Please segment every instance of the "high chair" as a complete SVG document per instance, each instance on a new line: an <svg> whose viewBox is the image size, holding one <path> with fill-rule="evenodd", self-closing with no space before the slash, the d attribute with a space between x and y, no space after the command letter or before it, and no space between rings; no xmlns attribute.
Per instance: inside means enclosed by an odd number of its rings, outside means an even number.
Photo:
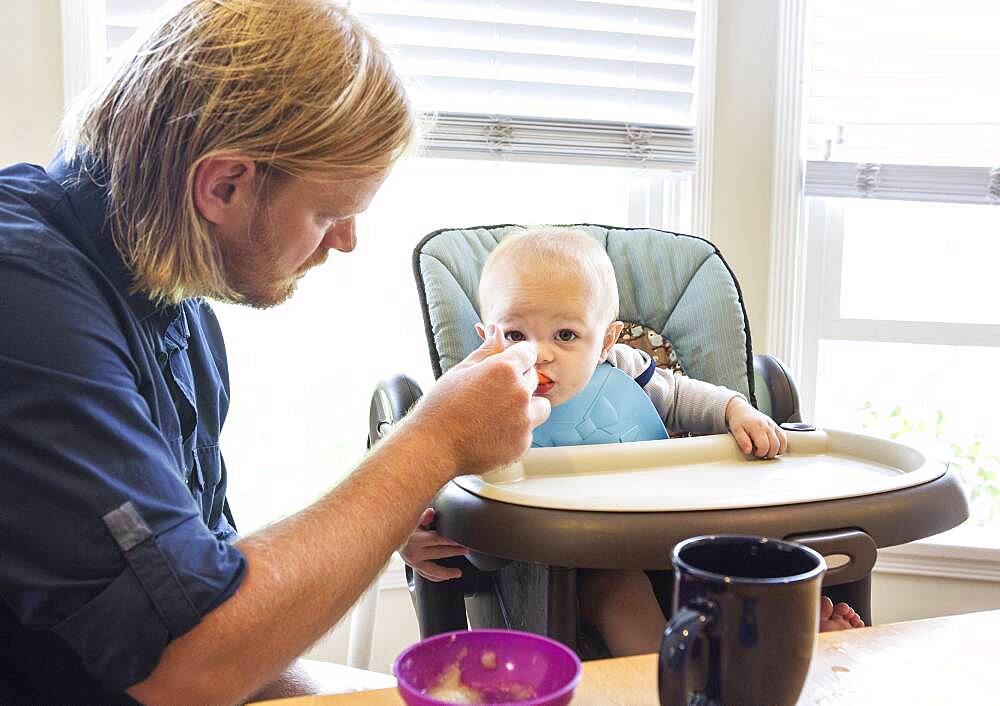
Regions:
<svg viewBox="0 0 1000 706"><path fill-rule="evenodd" d="M968 504L955 472L900 444L841 432L817 430L801 421L796 387L790 374L776 357L753 354L749 325L738 281L717 248L706 239L648 228L577 225L605 246L617 273L625 342L650 352L660 367L672 366L693 377L734 389L788 430L789 453L777 461L755 462L742 456L728 435L624 444L532 450L514 467L482 476L462 476L444 486L434 501L437 531L471 549L468 556L451 562L463 570L463 578L435 584L406 569L422 637L469 626L514 628L550 635L577 649L584 658L607 654L599 636L579 623L576 590L577 569L646 569L663 608L669 612L671 585L669 553L676 541L698 534L737 533L798 540L829 558L823 593L850 605L871 625L870 574L879 547L904 543L949 529L968 518ZM415 247L413 265L434 375L438 377L480 345L477 289L481 267L500 240L522 226L502 225L432 232ZM422 394L414 381L400 374L377 385L370 409L370 442L383 438ZM564 491L543 490L537 479L570 467L589 470L565 474ZM637 485L614 483L614 472L641 479Z"/></svg>

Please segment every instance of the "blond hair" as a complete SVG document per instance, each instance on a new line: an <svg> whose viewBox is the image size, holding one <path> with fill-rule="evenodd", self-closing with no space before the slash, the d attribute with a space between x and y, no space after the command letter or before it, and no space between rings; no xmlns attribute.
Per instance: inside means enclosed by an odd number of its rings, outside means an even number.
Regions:
<svg viewBox="0 0 1000 706"><path fill-rule="evenodd" d="M614 320L618 316L619 300L617 283L613 265L606 251L597 240L581 230L566 227L538 226L507 235L490 254L482 270L479 285L479 295L482 302L484 292L498 276L506 276L505 265L513 265L518 272L523 273L527 270L547 278L559 278L570 277L583 279L593 289L594 297L604 311L608 322Z"/></svg>
<svg viewBox="0 0 1000 706"><path fill-rule="evenodd" d="M377 171L390 167L415 138L415 121L403 87L380 43L347 10L326 0L192 0L171 11L122 63L110 80L82 98L65 121L63 132L68 156L92 158L109 193L109 222L115 243L134 276L134 287L159 302L174 303L191 296L211 296L238 301L241 296L227 285L220 249L194 205L192 189L196 167L206 158L233 153L255 161L264 187L271 177L284 175L331 180L346 170Z"/></svg>

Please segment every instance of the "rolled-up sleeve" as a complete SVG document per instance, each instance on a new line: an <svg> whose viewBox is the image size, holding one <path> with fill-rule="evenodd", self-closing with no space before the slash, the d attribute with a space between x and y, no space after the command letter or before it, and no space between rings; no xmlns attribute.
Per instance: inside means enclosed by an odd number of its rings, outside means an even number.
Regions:
<svg viewBox="0 0 1000 706"><path fill-rule="evenodd" d="M64 258L46 254L0 253L0 597L25 628L56 633L79 657L84 667L109 691L121 691L150 675L165 647L235 592L246 572L245 559L236 547L219 539L204 522L169 444L153 416L134 342L127 341L128 314L94 283L99 280L71 253Z"/></svg>

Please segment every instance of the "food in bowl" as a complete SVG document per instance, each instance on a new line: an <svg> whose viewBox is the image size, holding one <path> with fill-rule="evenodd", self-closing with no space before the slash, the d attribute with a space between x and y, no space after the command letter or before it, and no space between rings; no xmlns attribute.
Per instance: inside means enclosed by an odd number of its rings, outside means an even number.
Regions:
<svg viewBox="0 0 1000 706"><path fill-rule="evenodd" d="M522 702L533 697L535 693L531 687L514 682L501 682L491 687L473 688L462 683L461 678L461 663L468 651L463 649L456 660L447 666L435 684L425 692L427 696L449 704L489 704ZM480 663L485 669L495 670L497 665L496 653L486 649L480 656Z"/></svg>
<svg viewBox="0 0 1000 706"><path fill-rule="evenodd" d="M410 647L399 656L393 666L400 695L409 706L436 706L448 704L520 704L524 706L563 706L569 703L581 674L580 661L571 649L546 637L510 630L470 630L448 633L428 638Z"/></svg>
<svg viewBox="0 0 1000 706"><path fill-rule="evenodd" d="M472 688L461 683L461 671L457 663L447 669L438 683L425 692L427 696L449 704L494 704L523 702L534 696L534 690L530 687L515 683L500 684L493 687Z"/></svg>
<svg viewBox="0 0 1000 706"><path fill-rule="evenodd" d="M447 667L436 684L425 692L427 696L451 704L482 704L484 697L480 691L466 686L461 683L461 670L458 660Z"/></svg>

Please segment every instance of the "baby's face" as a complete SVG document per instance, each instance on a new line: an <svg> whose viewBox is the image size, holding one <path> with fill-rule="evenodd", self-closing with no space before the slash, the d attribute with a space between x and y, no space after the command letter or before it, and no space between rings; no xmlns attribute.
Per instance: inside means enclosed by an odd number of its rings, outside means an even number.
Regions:
<svg viewBox="0 0 1000 706"><path fill-rule="evenodd" d="M594 289L584 278L571 276L555 277L532 277L510 271L509 276L495 277L491 285L481 291L483 324L496 324L504 331L506 346L523 340L533 343L539 351L535 368L552 382L539 385L536 394L547 397L553 406L567 402L587 385L596 367L614 342L616 332L607 320L607 308L597 301Z"/></svg>

